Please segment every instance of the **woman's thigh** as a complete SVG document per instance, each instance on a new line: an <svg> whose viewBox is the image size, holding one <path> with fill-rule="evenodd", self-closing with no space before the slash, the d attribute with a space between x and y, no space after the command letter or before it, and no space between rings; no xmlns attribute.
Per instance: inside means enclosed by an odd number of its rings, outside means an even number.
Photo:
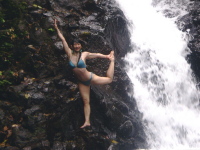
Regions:
<svg viewBox="0 0 200 150"><path fill-rule="evenodd" d="M112 79L108 77L101 77L94 74L93 74L91 82L91 84L97 84L101 85L104 84L108 84L112 82Z"/></svg>
<svg viewBox="0 0 200 150"><path fill-rule="evenodd" d="M80 93L83 100L84 101L89 101L90 95L90 86L87 86L81 83L78 84Z"/></svg>

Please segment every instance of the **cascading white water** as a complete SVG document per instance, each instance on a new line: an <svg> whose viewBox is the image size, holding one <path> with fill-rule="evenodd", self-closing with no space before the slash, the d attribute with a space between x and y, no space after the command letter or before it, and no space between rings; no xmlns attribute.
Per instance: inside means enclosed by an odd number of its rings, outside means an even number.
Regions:
<svg viewBox="0 0 200 150"><path fill-rule="evenodd" d="M175 23L178 17L187 13L186 9L189 4L189 0L126 0L116 0L125 14L132 24L130 31L132 35L131 38L133 45L133 51L128 54L125 58L127 65L127 72L134 85L134 96L137 102L139 110L143 113L143 123L145 127L145 131L148 138L149 148L162 149L173 149L200 148L200 126L199 93L194 79L190 67L185 58L189 51L187 47L187 41L188 33L184 33L180 31Z"/></svg>

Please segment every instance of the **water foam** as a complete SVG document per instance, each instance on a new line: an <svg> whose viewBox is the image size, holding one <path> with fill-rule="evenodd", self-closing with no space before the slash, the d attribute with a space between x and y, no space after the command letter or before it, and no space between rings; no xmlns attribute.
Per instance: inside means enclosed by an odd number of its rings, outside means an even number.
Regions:
<svg viewBox="0 0 200 150"><path fill-rule="evenodd" d="M127 65L127 72L134 85L134 96L136 99L139 109L143 114L144 124L150 148L164 149L169 148L171 149L176 148L200 148L200 119L198 105L199 107L199 92L192 74L190 67L185 58L190 51L187 47L187 33L184 33L179 30L176 23L178 17L187 13L187 7L190 3L189 0L177 0L173 1L169 0L156 0L152 2L151 0L117 0L121 8L124 12L127 18L132 22L132 26L130 26L131 38L133 45L133 51L128 54L125 58Z"/></svg>

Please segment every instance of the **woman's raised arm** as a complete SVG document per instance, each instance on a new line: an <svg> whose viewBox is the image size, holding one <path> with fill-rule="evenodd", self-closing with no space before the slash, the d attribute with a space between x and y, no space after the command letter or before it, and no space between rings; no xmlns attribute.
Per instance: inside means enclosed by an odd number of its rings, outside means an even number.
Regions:
<svg viewBox="0 0 200 150"><path fill-rule="evenodd" d="M69 46L65 39L63 35L60 31L57 25L57 21L55 18L54 22L54 26L57 32L59 37L62 41L63 45L65 51L69 58L70 56L71 58L71 56L72 52L71 54L72 51L69 47Z"/></svg>

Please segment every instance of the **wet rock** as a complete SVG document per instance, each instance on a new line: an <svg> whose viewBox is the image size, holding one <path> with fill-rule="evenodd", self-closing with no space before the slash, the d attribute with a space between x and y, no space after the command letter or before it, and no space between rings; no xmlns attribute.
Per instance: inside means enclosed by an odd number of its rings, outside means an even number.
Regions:
<svg viewBox="0 0 200 150"><path fill-rule="evenodd" d="M64 143L57 141L56 140L53 146L53 149L59 149L63 150L66 149L66 145Z"/></svg>
<svg viewBox="0 0 200 150"><path fill-rule="evenodd" d="M59 41L55 43L54 44L56 48L56 49L64 51L63 50L63 45L61 41Z"/></svg>
<svg viewBox="0 0 200 150"><path fill-rule="evenodd" d="M82 2L78 0L58 0L57 4L58 4L63 7L66 8L72 7L78 9L81 7Z"/></svg>
<svg viewBox="0 0 200 150"><path fill-rule="evenodd" d="M88 0L84 2L84 6L83 9L85 9L89 11L93 11L101 9L98 7L97 8L98 0Z"/></svg>
<svg viewBox="0 0 200 150"><path fill-rule="evenodd" d="M117 131L117 135L118 134L122 137L127 138L131 137L134 132L134 130L135 130L133 125L131 121L129 120L126 121L121 125Z"/></svg>
<svg viewBox="0 0 200 150"><path fill-rule="evenodd" d="M45 147L50 147L50 142L47 140L43 141L42 142L42 146Z"/></svg>
<svg viewBox="0 0 200 150"><path fill-rule="evenodd" d="M2 106L0 110L1 127L7 125L12 126L14 121L22 125L13 128L13 134L7 142L18 149L89 149L101 150L112 149L114 150L145 148L146 144L146 137L141 124L141 115L138 110L135 100L128 93L133 91L131 82L124 70L122 57L129 51L131 43L127 26L127 21L122 11L115 5L115 1L97 0L86 0L82 1L78 0L26 0L24 1L28 6L28 12L22 18L18 25L20 31L26 31L28 34L21 39L26 48L20 47L21 51L27 51L26 56L20 56L16 62L24 58L25 65L19 61L15 67L19 70L24 70L22 74L18 77L18 83L8 88L7 93L2 93L5 103L1 102ZM85 50L92 52L98 52L107 54L113 49L115 50L116 62L114 82L108 85L96 86L91 86L91 123L92 127L88 129L79 129L84 122L83 107L83 102L78 92L78 88L72 74L67 67L67 57L64 55L63 46L55 31L53 31L53 21L54 17L58 20L60 28L69 43L76 36L83 41ZM189 59L192 63L192 67L196 75L200 76L199 65L200 61L199 46L199 35L200 30L199 21L199 1L196 0L194 5L189 15L184 16L180 21L180 27L192 35L189 45L192 51ZM99 75L105 75L109 62L104 59L102 60L94 60L88 61L88 69ZM0 132L0 138L2 142L5 139L6 133ZM9 150L9 146L4 148Z"/></svg>
<svg viewBox="0 0 200 150"><path fill-rule="evenodd" d="M47 88L43 88L43 92L47 93L48 91L49 93L49 88L45 87Z"/></svg>
<svg viewBox="0 0 200 150"><path fill-rule="evenodd" d="M24 147L23 150L31 150L32 149L31 146L27 146L29 147Z"/></svg>
<svg viewBox="0 0 200 150"><path fill-rule="evenodd" d="M188 37L189 43L188 45L191 51L191 53L189 54L187 59L191 65L191 67L194 72L196 78L199 83L200 79L200 76L199 65L196 65L200 63L199 57L200 59L200 39L199 41L200 35L200 19L199 15L200 11L200 1L196 0L195 0L189 10L190 10L189 14L186 15L181 18L180 17L180 21L184 23L182 25L183 31L188 32Z"/></svg>
<svg viewBox="0 0 200 150"><path fill-rule="evenodd" d="M90 30L95 30L97 33L97 31L100 32L104 31L104 30L100 24L96 19L96 15L95 17L96 14L92 14L94 15L91 15L87 17L82 18L79 22L80 26L85 27L89 27Z"/></svg>
<svg viewBox="0 0 200 150"><path fill-rule="evenodd" d="M16 146L22 148L26 146L28 144L30 144L32 136L31 136L32 134L26 129L25 129L21 126L17 127L16 126L13 130L13 134L15 138L15 142Z"/></svg>
<svg viewBox="0 0 200 150"><path fill-rule="evenodd" d="M33 100L41 100L45 99L45 98L44 94L40 92L39 93L35 93L31 92L33 93L28 93L30 94L30 98Z"/></svg>
<svg viewBox="0 0 200 150"><path fill-rule="evenodd" d="M125 17L122 12L121 12L113 18L109 19L106 25L105 29L106 39L107 37L109 42L110 40L110 47L111 45L112 49L115 49L116 54L119 56L124 57L126 53L130 50L131 46L130 43L130 38L128 29L128 25Z"/></svg>
<svg viewBox="0 0 200 150"><path fill-rule="evenodd" d="M5 114L3 110L1 108L0 111L0 120L2 120L4 118Z"/></svg>
<svg viewBox="0 0 200 150"><path fill-rule="evenodd" d="M52 11L48 11L48 12L43 13L43 15L49 17L53 16L53 12Z"/></svg>
<svg viewBox="0 0 200 150"><path fill-rule="evenodd" d="M12 92L19 93L21 93L21 91L28 85L26 84L19 84L19 85L11 87L8 89Z"/></svg>
<svg viewBox="0 0 200 150"><path fill-rule="evenodd" d="M63 18L56 16L55 17L50 19L53 19L51 20L56 19L60 27L61 26L62 27L66 25L65 21L61 19Z"/></svg>
<svg viewBox="0 0 200 150"><path fill-rule="evenodd" d="M0 143L2 143L5 139L7 134L5 133L7 132L2 132L1 130L0 135ZM1 148L1 147L0 146L0 148Z"/></svg>
<svg viewBox="0 0 200 150"><path fill-rule="evenodd" d="M31 0L26 0L28 7L28 13L20 23L20 29L26 29L28 33L27 39L22 40L27 47L22 50L27 52L24 66L20 62L17 70L24 70L17 84L10 87L8 92L4 97L12 104L1 108L4 113L10 111L12 117L10 121L5 121L5 113L2 124L8 123L13 129L12 141L9 139L8 143L21 149L89 149L93 150L120 149L132 147L137 148L136 144L141 142L140 147L145 147L145 136L142 126L140 128L140 116L133 98L128 96L128 92L132 91L130 81L127 75L123 69L123 61L121 58L127 53L130 43L126 19L123 14L116 5L114 1L76 0L43 0L39 1ZM53 27L53 21L54 17L58 20L58 24L61 31L66 38L67 42L71 42L73 38L80 38L83 43L84 50L91 52L107 54L113 49L115 50L116 60L115 74L114 81L108 85L97 86L95 85L91 87L91 128L81 129L80 128L84 121L84 117L83 102L80 96L77 85L77 81L67 64L68 58L63 50L63 46ZM87 64L88 70L93 72L98 75L104 76L109 64L109 60L105 59L88 60ZM12 125L14 121L20 124L18 125Z"/></svg>
<svg viewBox="0 0 200 150"><path fill-rule="evenodd" d="M79 28L79 24L75 23L72 23L68 24L69 28L72 29L78 29Z"/></svg>
<svg viewBox="0 0 200 150"><path fill-rule="evenodd" d="M2 150L21 150L19 148L11 146L7 146L7 147L2 148ZM1 147L0 146L0 148L1 148Z"/></svg>
<svg viewBox="0 0 200 150"><path fill-rule="evenodd" d="M38 17L42 16L43 10L42 9L38 9L38 10L31 11L30 13L36 16L37 17Z"/></svg>
<svg viewBox="0 0 200 150"><path fill-rule="evenodd" d="M31 108L26 110L25 110L24 114L26 115L30 115L35 112L39 110L40 110L40 106L36 105Z"/></svg>

